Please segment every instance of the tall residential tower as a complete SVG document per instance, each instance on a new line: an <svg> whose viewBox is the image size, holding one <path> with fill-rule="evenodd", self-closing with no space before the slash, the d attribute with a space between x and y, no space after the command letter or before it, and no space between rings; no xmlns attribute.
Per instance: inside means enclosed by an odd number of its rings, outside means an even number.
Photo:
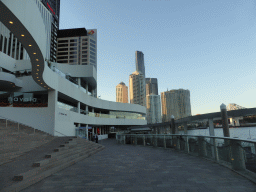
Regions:
<svg viewBox="0 0 256 192"><path fill-rule="evenodd" d="M191 111L190 96L190 92L189 90L179 89L177 90L172 90L164 92L161 93L162 110L162 114L163 122L166 122L171 121L171 115L174 115L175 119L178 119L183 118L189 116L191 116Z"/></svg>
<svg viewBox="0 0 256 192"><path fill-rule="evenodd" d="M119 83L116 87L116 102L127 103L128 103L128 87L124 84L126 83L123 82Z"/></svg>
<svg viewBox="0 0 256 192"><path fill-rule="evenodd" d="M138 104L144 106L146 106L146 102L145 87L145 80L144 76L141 72L135 71L130 75L129 80L130 98L130 103L133 104Z"/></svg>

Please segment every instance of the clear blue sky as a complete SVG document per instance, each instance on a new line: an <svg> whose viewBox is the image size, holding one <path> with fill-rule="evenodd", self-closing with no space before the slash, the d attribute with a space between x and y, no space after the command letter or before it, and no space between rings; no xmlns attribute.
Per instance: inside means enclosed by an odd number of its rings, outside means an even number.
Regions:
<svg viewBox="0 0 256 192"><path fill-rule="evenodd" d="M192 115L214 112L218 112L222 103L226 104L233 103L249 108L256 107L256 13L256 3L252 0L90 0L61 0L60 21L60 29L77 28L84 27L90 29L96 28L98 33L97 61L98 65L98 95L105 100L115 101L115 88L122 80L128 87L129 76L135 69L135 50L142 51L144 54L146 77L158 78L159 94L167 90L183 88L190 90L190 95Z"/></svg>

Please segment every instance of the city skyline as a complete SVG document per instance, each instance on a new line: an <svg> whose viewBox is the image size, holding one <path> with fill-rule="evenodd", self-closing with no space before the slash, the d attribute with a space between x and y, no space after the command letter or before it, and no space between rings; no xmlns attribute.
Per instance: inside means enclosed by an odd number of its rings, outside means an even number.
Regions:
<svg viewBox="0 0 256 192"><path fill-rule="evenodd" d="M98 78L98 95L105 100L115 101L115 86L122 81L128 85L130 75L134 70L134 52L138 50L143 52L145 65L147 72L146 77L153 77L158 79L159 94L169 89L190 89L192 115L216 112L220 111L220 104L236 103L247 108L255 107L256 103L254 97L256 87L255 78L254 52L256 48L255 26L256 16L254 12L255 2L250 0L242 3L238 0L221 2L186 1L179 2L163 1L110 1L97 0L85 3L78 0L74 2L63 0L61 4L60 18L60 29L77 28L81 27L98 29Z"/></svg>

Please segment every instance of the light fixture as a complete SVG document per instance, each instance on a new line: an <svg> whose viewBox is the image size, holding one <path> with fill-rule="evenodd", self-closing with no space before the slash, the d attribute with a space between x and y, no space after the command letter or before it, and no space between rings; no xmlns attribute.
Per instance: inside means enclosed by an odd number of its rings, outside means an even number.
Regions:
<svg viewBox="0 0 256 192"><path fill-rule="evenodd" d="M43 84L42 82L41 84Z"/></svg>
<svg viewBox="0 0 256 192"><path fill-rule="evenodd" d="M38 73L35 74L38 75Z"/></svg>
<svg viewBox="0 0 256 192"><path fill-rule="evenodd" d="M46 87L45 85L44 87Z"/></svg>
<svg viewBox="0 0 256 192"><path fill-rule="evenodd" d="M39 71L39 69L36 70Z"/></svg>
<svg viewBox="0 0 256 192"><path fill-rule="evenodd" d="M36 61L39 61L37 58Z"/></svg>
<svg viewBox="0 0 256 192"><path fill-rule="evenodd" d="M39 79L38 81L40 81Z"/></svg>
<svg viewBox="0 0 256 192"><path fill-rule="evenodd" d="M8 22L11 24L13 24L13 22L11 21Z"/></svg>
<svg viewBox="0 0 256 192"><path fill-rule="evenodd" d="M33 45L28 45L31 47Z"/></svg>
<svg viewBox="0 0 256 192"><path fill-rule="evenodd" d="M37 53L32 53L35 54Z"/></svg>
<svg viewBox="0 0 256 192"><path fill-rule="evenodd" d="M26 35L22 34L20 35L23 37Z"/></svg>
<svg viewBox="0 0 256 192"><path fill-rule="evenodd" d="M38 64L37 66L39 66Z"/></svg>
<svg viewBox="0 0 256 192"><path fill-rule="evenodd" d="M38 76L37 78L39 78Z"/></svg>

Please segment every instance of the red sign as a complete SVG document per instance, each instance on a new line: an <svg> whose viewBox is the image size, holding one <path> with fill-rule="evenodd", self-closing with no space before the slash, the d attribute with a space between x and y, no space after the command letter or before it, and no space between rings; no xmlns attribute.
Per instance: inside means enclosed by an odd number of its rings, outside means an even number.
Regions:
<svg viewBox="0 0 256 192"><path fill-rule="evenodd" d="M55 13L48 3L47 4L47 5L49 8L53 13L55 16Z"/></svg>

